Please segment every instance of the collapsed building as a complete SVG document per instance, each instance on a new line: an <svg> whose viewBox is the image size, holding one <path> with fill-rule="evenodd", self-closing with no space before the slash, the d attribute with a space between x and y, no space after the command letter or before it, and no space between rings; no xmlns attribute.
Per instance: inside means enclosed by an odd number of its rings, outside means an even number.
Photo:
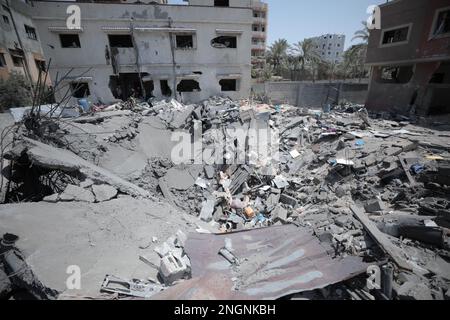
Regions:
<svg viewBox="0 0 450 320"><path fill-rule="evenodd" d="M225 299L450 300L450 196L450 125L433 121L428 127L411 117L388 111L369 111L362 105L338 101L330 108L307 108L272 102L267 97L243 99L228 92L192 104L185 101L203 98L205 81L217 91L218 72L235 72L224 52L224 64L205 65L186 47L186 54L199 64L136 63L141 55L132 55L150 40L177 45L177 34L190 45L218 36L242 38L251 36L250 22L230 27L217 13L224 9L237 14L233 19L246 18L252 10L232 7L234 1L213 1L219 8L204 5L213 2L189 1L200 7L159 4L109 3L101 14L115 18L98 21L91 12L85 28L69 29L64 26L66 2L41 1L35 4L33 15L45 53L55 51L40 78L52 72L56 92L69 89L52 104L43 105L43 83L38 82L31 107L10 109L10 114L1 114L0 238L0 299ZM197 79L202 89L158 99L163 73L168 72L167 83ZM184 16L195 9L216 20L201 28ZM208 42L207 49L234 52L241 43L229 40L216 48ZM62 45L79 52L81 58L58 56ZM81 107L72 95L79 95L102 101ZM103 4L76 2L86 11ZM91 69L80 63L100 59ZM148 53L165 60L149 46ZM125 10L120 17L115 10L119 7ZM75 63L77 69L72 75L69 71ZM91 51L98 44L102 51ZM250 60L250 46L245 58Z"/></svg>
<svg viewBox="0 0 450 320"><path fill-rule="evenodd" d="M418 116L441 115L450 113L450 3L446 0L436 0L432 1L420 0L412 0L410 1L393 1L380 5L381 15L381 29L371 30L368 47L366 62L371 68L371 77L366 105L368 109L398 112L405 114L411 113Z"/></svg>

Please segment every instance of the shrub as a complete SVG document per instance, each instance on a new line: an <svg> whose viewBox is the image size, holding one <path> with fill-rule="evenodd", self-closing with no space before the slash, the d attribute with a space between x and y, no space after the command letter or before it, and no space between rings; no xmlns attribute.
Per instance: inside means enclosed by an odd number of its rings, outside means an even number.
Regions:
<svg viewBox="0 0 450 320"><path fill-rule="evenodd" d="M29 84L24 76L16 73L12 73L10 77L6 80L0 79L0 112L3 112L8 109L14 107L22 107L31 105L32 101L32 91Z"/></svg>

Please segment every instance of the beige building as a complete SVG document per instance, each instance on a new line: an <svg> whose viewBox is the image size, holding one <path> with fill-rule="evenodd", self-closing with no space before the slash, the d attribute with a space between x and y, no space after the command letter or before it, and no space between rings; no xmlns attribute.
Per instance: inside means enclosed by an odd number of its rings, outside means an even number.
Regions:
<svg viewBox="0 0 450 320"><path fill-rule="evenodd" d="M73 1L33 1L27 13L39 39L47 60L51 59L50 72L53 79L72 70L65 82L69 82L74 98L88 97L92 102L110 103L119 98L126 100L130 95L161 98L166 97L175 97L186 102L197 102L214 95L228 96L233 99L249 97L251 82L251 51L253 12L251 0L191 0L185 5L174 5L152 1L118 1L79 2ZM80 7L81 24L79 28L68 28L67 21L70 15L66 11L71 4Z"/></svg>
<svg viewBox="0 0 450 320"><path fill-rule="evenodd" d="M46 63L38 34L34 22L29 16L29 12L31 8L31 2L23 0L0 0L0 79L7 79L13 72L24 75L27 79L37 83L39 75L39 70L44 70ZM45 78L45 74L41 73L42 80ZM50 78L47 77L47 84L50 84Z"/></svg>
<svg viewBox="0 0 450 320"><path fill-rule="evenodd" d="M268 19L268 4L265 3L259 0L253 0L252 3L253 14L252 23L252 63L255 70L261 69L265 63L265 54L267 41Z"/></svg>

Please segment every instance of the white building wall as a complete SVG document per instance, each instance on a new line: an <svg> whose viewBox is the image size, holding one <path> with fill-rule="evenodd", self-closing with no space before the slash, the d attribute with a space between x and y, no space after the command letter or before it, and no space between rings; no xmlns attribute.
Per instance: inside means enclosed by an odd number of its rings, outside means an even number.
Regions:
<svg viewBox="0 0 450 320"><path fill-rule="evenodd" d="M51 72L55 77L56 73L63 74L73 67L72 75L78 75L91 68L93 69L82 76L93 77L89 84L91 94L90 99L94 101L98 99L105 103L115 101L109 86L109 78L113 73L113 69L105 57L105 46L109 45L108 34L115 32L101 30L105 27L129 27L133 21L134 27L168 28L170 18L173 28L195 29L196 49L175 49L176 75L179 82L181 76L191 75L195 72L202 72L196 79L200 84L201 92L183 93L183 99L188 102L197 102L214 95L223 95L236 99L249 97L251 82L250 72L251 68L250 46L251 42L251 9L246 9L165 5L145 5L77 3L81 9L81 25L83 30L79 35L82 48L61 48L59 32L50 31L50 27L65 27L67 3L37 2L33 12L33 17L40 34L46 57L52 59ZM168 79L172 92L176 92L173 86L174 79L170 35L167 30L154 31L134 31L140 58L140 72L147 72L154 81L155 89L153 94L162 98L159 86L159 79ZM242 31L237 37L237 49L227 48L223 49L213 48L210 43L212 39L218 36L217 30ZM120 48L120 73L137 72L134 48ZM220 75L240 75L238 92L222 92L219 83Z"/></svg>
<svg viewBox="0 0 450 320"><path fill-rule="evenodd" d="M326 61L334 63L341 62L343 58L344 49L345 43L345 35L333 34L328 34L317 37L311 38L314 42L316 53Z"/></svg>

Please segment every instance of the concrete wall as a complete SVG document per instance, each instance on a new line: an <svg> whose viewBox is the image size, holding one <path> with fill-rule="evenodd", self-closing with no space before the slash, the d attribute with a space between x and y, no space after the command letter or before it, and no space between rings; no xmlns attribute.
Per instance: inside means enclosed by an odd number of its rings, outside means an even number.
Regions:
<svg viewBox="0 0 450 320"><path fill-rule="evenodd" d="M330 84L329 82L267 82L263 84L256 84L252 87L254 94L264 94L268 96L273 103L285 103L303 107L320 108L326 103L333 103L346 101L358 104L364 104L367 95L368 83L351 83L335 82Z"/></svg>
<svg viewBox="0 0 450 320"><path fill-rule="evenodd" d="M442 68L443 63L450 63L450 34L436 36L432 33L437 10L444 8L450 8L450 0L399 0L381 6L381 30L373 30L370 34L366 61L371 68L371 78L366 105L370 110L406 114L415 109L417 114L425 116L435 112L440 113L450 112L450 101L448 92L450 71ZM388 84L380 78L384 67L410 67L413 71L412 77L406 81L392 81ZM409 32L408 39L404 42L385 45L381 44L383 31L400 26L409 26ZM446 75L442 84L431 84L430 81L438 70Z"/></svg>
<svg viewBox="0 0 450 320"><path fill-rule="evenodd" d="M326 61L337 63L343 61L343 55L345 43L345 35L331 34L327 34L316 37L310 39L314 42L314 50L320 57Z"/></svg>
<svg viewBox="0 0 450 320"><path fill-rule="evenodd" d="M168 79L173 93L174 87L173 63L168 20L172 20L172 28L193 30L195 49L174 49L176 79L179 83L184 76L197 72L201 73L196 80L200 83L201 92L182 93L186 102L197 102L214 95L222 94L235 99L247 97L250 91L251 79L251 57L250 50L252 9L203 7L179 5L157 5L77 3L81 9L81 23L83 30L79 35L82 48L61 48L59 33L50 31L48 27L65 27L67 3L37 2L33 12L33 17L40 34L46 57L52 59L51 74L63 74L73 67L72 75L78 75L93 67L85 76L94 78L89 84L92 101L99 100L105 103L115 100L109 87L109 77L114 74L112 66L105 57L106 46L109 46L108 34L117 34L117 31L104 31L103 28L130 27L132 19L135 27L153 28L152 30L134 31L134 37L139 52L140 72L149 74L155 85L154 95L162 97L159 86L159 79ZM211 40L220 35L216 30L243 31L237 35L238 43L236 49L227 48L219 49L211 46ZM137 72L135 49L122 47L119 51L120 73L128 73ZM222 75L239 75L239 92L222 92L219 83ZM167 28L163 30L154 28Z"/></svg>
<svg viewBox="0 0 450 320"><path fill-rule="evenodd" d="M381 7L381 26L382 30L371 30L370 35L366 62L371 65L376 65L406 62L413 60L422 60L426 61L443 59L450 59L450 37L430 37L436 10L440 8L449 7L450 3L448 0L402 0L389 3ZM386 46L381 46L381 38L383 30L410 24L410 34L408 42L403 44L394 44Z"/></svg>
<svg viewBox="0 0 450 320"><path fill-rule="evenodd" d="M7 66L0 69L0 78L7 79L12 72L15 72L26 76L26 71L25 67L15 67L8 49L20 48L20 43L14 28L13 19L16 26L21 42L23 46L24 56L28 64L30 76L33 82L37 82L39 73L35 60L35 59L44 60L43 51L41 47L39 34L30 16L29 13L32 7L20 1L9 1L12 17L9 12L4 9L3 5L7 6L6 0L0 0L0 51L4 56ZM37 36L37 40L31 39L27 36L25 29L25 24L36 29ZM9 24L4 21L3 16L7 17L9 21ZM50 79L49 77L47 84L50 84Z"/></svg>

